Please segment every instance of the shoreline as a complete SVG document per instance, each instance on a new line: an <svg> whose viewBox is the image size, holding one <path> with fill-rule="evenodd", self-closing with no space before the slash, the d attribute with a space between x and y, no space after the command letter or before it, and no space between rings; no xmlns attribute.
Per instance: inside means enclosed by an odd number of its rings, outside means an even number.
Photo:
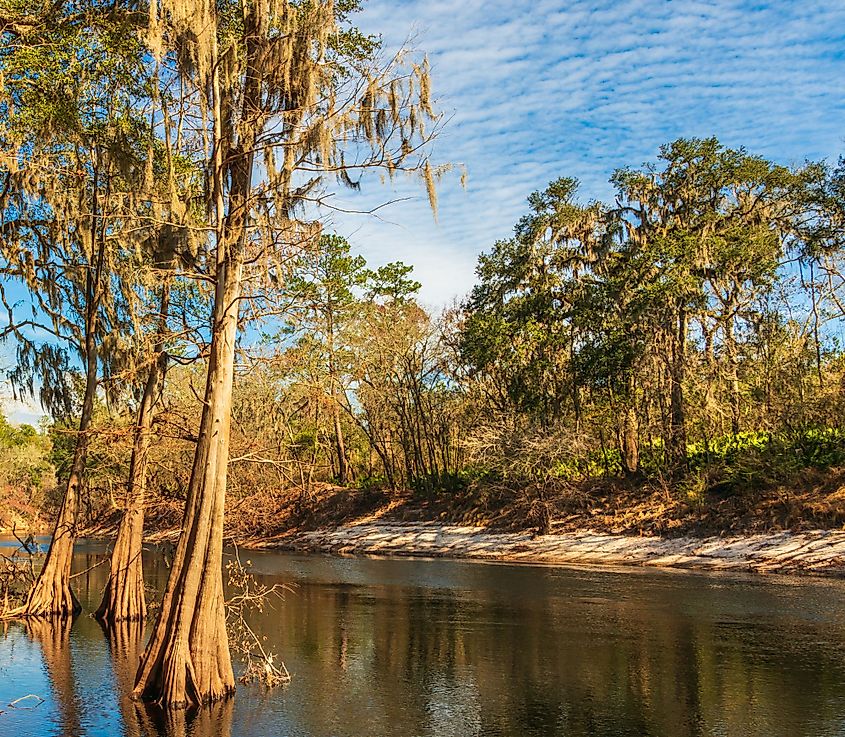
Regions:
<svg viewBox="0 0 845 737"><path fill-rule="evenodd" d="M660 538L583 531L534 536L531 532L496 532L485 528L443 524L433 522L399 523L361 521L325 529L287 533L270 539L252 538L237 543L244 549L331 553L338 555L445 558L554 565L577 565L650 567L695 571L756 573L845 577L845 530L788 531L725 536Z"/></svg>

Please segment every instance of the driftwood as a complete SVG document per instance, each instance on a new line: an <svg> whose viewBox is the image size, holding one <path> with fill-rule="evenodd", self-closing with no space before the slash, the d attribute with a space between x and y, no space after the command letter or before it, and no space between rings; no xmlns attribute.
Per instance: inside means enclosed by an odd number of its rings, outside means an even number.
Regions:
<svg viewBox="0 0 845 737"><path fill-rule="evenodd" d="M12 701L7 705L7 709L33 710L45 702L45 699L35 694L28 694ZM36 699L36 703L29 705L20 705L32 699ZM0 710L0 715L6 712L4 710Z"/></svg>
<svg viewBox="0 0 845 737"><path fill-rule="evenodd" d="M18 607L10 605L10 594L14 595L13 589L17 587L21 589L20 595L21 603L26 594L36 580L35 559L41 555L32 533L22 540L16 531L16 525L13 525L11 533L19 545L10 556L0 554L1 566L0 571L0 619L6 619L13 618Z"/></svg>
<svg viewBox="0 0 845 737"><path fill-rule="evenodd" d="M32 709L36 708L46 701L45 699L35 694L28 694L26 695L14 700L8 704L8 708ZM30 706L20 706L21 703L30 699L36 699L38 702Z"/></svg>

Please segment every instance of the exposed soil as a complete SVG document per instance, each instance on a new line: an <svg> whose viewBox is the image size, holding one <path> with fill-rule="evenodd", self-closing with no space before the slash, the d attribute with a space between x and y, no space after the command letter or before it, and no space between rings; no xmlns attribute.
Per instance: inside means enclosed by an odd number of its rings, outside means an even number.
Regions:
<svg viewBox="0 0 845 737"><path fill-rule="evenodd" d="M596 481L568 487L535 487L516 489L489 485L427 497L405 493L364 490L321 485L308 497L295 490L263 490L239 499L227 501L227 538L239 541L255 541L287 534L331 528L363 520L391 523L437 522L444 524L485 527L498 531L576 532L586 530L602 533L664 537L730 535L779 531L836 530L845 528L845 468L827 472L808 471L788 488L784 486L728 492L718 489L706 490L696 496L657 483L638 481ZM150 540L177 536L181 522L181 503L177 500L156 500L148 506L146 527ZM88 534L113 535L120 517L117 510L84 531Z"/></svg>
<svg viewBox="0 0 845 737"><path fill-rule="evenodd" d="M740 493L714 488L695 497L660 484L637 481L598 481L564 488L536 487L517 489L487 486L427 498L406 494L367 492L324 485L308 499L264 493L233 502L228 511L230 534L239 537L318 529L348 523L364 517L399 522L437 521L443 523L490 527L499 530L537 529L543 532L570 532L584 529L619 534L672 536L689 535L695 536L789 530L842 529L845 524L845 468L829 472L807 471L794 486L750 490Z"/></svg>

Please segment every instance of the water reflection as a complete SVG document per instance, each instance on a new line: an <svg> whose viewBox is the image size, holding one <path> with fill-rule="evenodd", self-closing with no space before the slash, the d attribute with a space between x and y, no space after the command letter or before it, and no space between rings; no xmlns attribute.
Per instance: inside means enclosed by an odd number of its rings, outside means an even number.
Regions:
<svg viewBox="0 0 845 737"><path fill-rule="evenodd" d="M446 561L375 561L265 554L253 556L254 568L265 583L295 584L285 601L255 617L253 627L285 660L295 679L286 690L268 692L257 686L241 687L235 699L199 711L167 713L128 699L144 640L138 624L105 631L87 615L61 626L10 624L0 639L0 706L25 693L39 693L48 699L42 709L0 714L0 734L224 737L364 735L404 736L629 735L766 735L795 737L842 734L845 715L845 586L839 582L809 582L584 571L468 564ZM102 565L75 579L81 600L91 609L96 605L108 571ZM153 551L145 563L150 585L162 586L168 571ZM103 553L98 546L81 547L75 570L86 571Z"/></svg>
<svg viewBox="0 0 845 737"><path fill-rule="evenodd" d="M130 698L144 645L144 625L140 622L127 622L123 621L107 627L103 623L99 623L108 642L115 687L115 695L121 719L122 728L119 733L128 737L147 737L164 733L146 707Z"/></svg>
<svg viewBox="0 0 845 737"><path fill-rule="evenodd" d="M77 696L71 658L70 637L73 618L64 618L53 623L36 619L25 621L24 626L27 636L39 649L51 692L58 708L58 719L56 723L62 734L71 735L81 734L80 711L82 707Z"/></svg>
<svg viewBox="0 0 845 737"><path fill-rule="evenodd" d="M137 720L135 724L141 731L134 733L147 737L157 736L176 737L232 737L232 728L235 703L232 698L200 708L164 710L151 705L139 704L135 705ZM123 734L133 734L131 731Z"/></svg>

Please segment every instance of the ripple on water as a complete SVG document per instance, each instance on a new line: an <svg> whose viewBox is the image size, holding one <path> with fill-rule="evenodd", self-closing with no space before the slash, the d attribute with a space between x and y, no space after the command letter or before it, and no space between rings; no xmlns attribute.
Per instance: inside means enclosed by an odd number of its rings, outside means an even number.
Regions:
<svg viewBox="0 0 845 737"><path fill-rule="evenodd" d="M839 735L845 718L845 582L626 571L497 565L446 560L378 560L251 552L252 567L264 582L294 584L283 603L255 617L252 625L284 659L295 679L287 689L268 693L258 687L241 687L233 701L170 720L127 700L144 634L137 632L107 634L86 614L65 630L8 623L0 633L0 736L115 736L371 737L537 737L746 735L750 737L821 737ZM81 602L92 611L105 584L106 568L100 565L73 580ZM83 541L76 550L74 570L84 571L103 557L104 546ZM153 547L145 555L147 582L160 589L169 571ZM27 693L39 693L46 701L34 710L10 709L4 705Z"/></svg>

